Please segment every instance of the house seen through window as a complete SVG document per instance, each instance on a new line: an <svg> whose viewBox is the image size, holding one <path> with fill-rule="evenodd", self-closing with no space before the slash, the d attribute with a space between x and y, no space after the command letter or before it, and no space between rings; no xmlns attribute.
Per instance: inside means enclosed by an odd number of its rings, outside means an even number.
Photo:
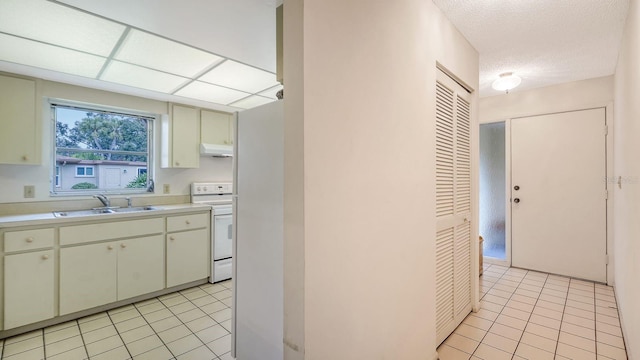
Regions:
<svg viewBox="0 0 640 360"><path fill-rule="evenodd" d="M59 194L113 192L111 193L144 192L152 189L152 161L151 156L153 115L132 114L125 112L104 111L98 108L51 103L51 108L55 125L55 144L53 166L52 193Z"/></svg>

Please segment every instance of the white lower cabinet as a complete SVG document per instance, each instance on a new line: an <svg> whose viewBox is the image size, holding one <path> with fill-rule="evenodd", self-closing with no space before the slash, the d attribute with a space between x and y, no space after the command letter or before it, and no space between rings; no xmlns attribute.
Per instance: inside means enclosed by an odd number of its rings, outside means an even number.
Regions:
<svg viewBox="0 0 640 360"><path fill-rule="evenodd" d="M60 316L117 301L117 252L115 243L101 243L60 249Z"/></svg>
<svg viewBox="0 0 640 360"><path fill-rule="evenodd" d="M49 250L10 255L6 255L4 259L4 326L5 330L40 321L53 318L55 314L55 293L54 289L55 281L54 250Z"/></svg>
<svg viewBox="0 0 640 360"><path fill-rule="evenodd" d="M180 212L174 215L151 217L118 221L79 221L45 228L31 227L27 224L19 227L0 228L0 282L0 306L1 336L3 330L9 330L66 315L113 304L207 278L210 270L210 210L191 213Z"/></svg>
<svg viewBox="0 0 640 360"><path fill-rule="evenodd" d="M206 228L204 229L194 230L168 234L167 237L167 287L175 286L189 282L203 279L209 277L210 251L210 231Z"/></svg>
<svg viewBox="0 0 640 360"><path fill-rule="evenodd" d="M164 273L164 237L161 235L153 236L129 240L118 241L117 272L117 296L118 300L122 300L144 294L149 293L163 289L165 284Z"/></svg>
<svg viewBox="0 0 640 360"><path fill-rule="evenodd" d="M105 243L64 248L60 250L60 315L63 315L126 299L164 289L164 244L162 235L122 240Z"/></svg>

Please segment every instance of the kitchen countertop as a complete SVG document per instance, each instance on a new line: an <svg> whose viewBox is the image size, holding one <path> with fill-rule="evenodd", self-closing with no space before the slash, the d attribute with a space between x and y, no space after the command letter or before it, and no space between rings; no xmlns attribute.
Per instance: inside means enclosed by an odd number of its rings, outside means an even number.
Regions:
<svg viewBox="0 0 640 360"><path fill-rule="evenodd" d="M20 226L47 225L55 225L67 223L75 223L87 221L108 220L124 220L132 218L172 214L202 210L211 210L211 205L187 203L183 204L161 205L153 206L159 209L153 210L134 212L99 214L95 214L83 216L65 217L55 217L53 212L5 216L0 216L0 229L4 228Z"/></svg>

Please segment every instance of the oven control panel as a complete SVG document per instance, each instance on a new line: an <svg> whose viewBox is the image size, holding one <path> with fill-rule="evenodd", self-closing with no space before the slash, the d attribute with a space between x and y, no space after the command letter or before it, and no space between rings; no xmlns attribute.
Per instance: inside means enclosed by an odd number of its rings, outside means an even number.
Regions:
<svg viewBox="0 0 640 360"><path fill-rule="evenodd" d="M232 194L233 187L231 183L197 183L191 183L191 195L199 195L222 194Z"/></svg>

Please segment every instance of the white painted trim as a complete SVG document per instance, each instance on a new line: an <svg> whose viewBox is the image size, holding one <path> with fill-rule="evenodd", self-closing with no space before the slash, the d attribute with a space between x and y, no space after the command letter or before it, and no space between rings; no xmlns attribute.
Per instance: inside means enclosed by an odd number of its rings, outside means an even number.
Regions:
<svg viewBox="0 0 640 360"><path fill-rule="evenodd" d="M614 266L615 262L614 251L614 244L615 240L614 235L614 226L613 222L614 216L614 198L615 194L614 187L618 185L615 180L614 165L614 105L612 101L606 105L605 110L606 124L608 127L608 132L606 138L606 160L607 164L606 169L606 177L608 194L607 205L607 218L606 222L607 228L607 252L608 256L607 273L607 284L611 286L615 286Z"/></svg>
<svg viewBox="0 0 640 360"><path fill-rule="evenodd" d="M504 262L505 266L512 266L512 251L511 247L512 243L511 228L511 190L512 186L511 167L511 119L506 119L505 122L505 192L505 252L506 257Z"/></svg>

